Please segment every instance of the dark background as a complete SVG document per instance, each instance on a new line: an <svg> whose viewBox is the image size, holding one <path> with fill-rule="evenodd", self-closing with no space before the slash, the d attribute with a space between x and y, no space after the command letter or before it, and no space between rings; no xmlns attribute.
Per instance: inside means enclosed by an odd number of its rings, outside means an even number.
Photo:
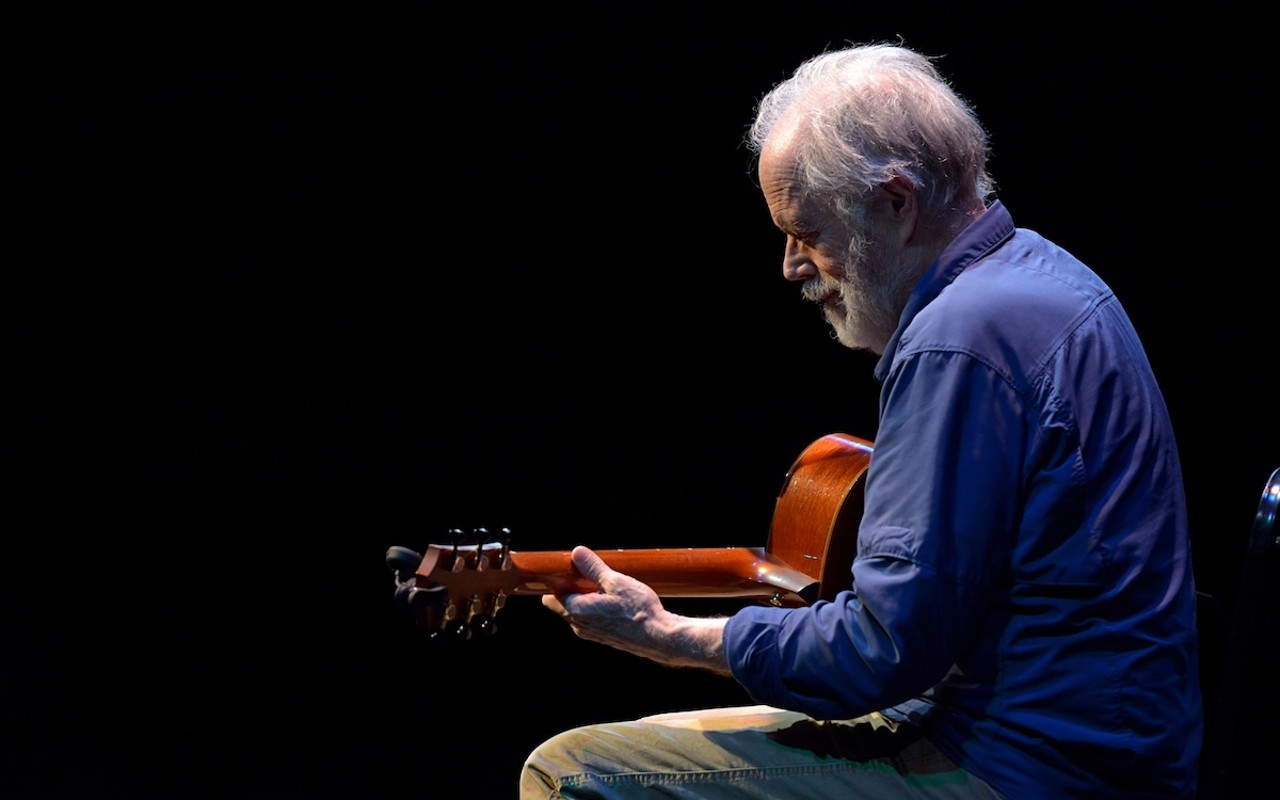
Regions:
<svg viewBox="0 0 1280 800"><path fill-rule="evenodd" d="M676 3L588 4L573 12L524 3L403 3L255 7L195 3L175 9L54 9L12 20L5 78L4 384L8 478L3 569L0 796L19 798L512 798L524 754L568 725L745 700L735 685L697 673L669 671L576 639L531 596L511 601L495 637L463 643L430 642L395 603L385 549L444 541L449 528L511 527L515 549L763 545L782 474L807 443L834 430L875 439L874 358L843 349L780 273L782 238L771 226L741 142L755 99L806 57L847 42L897 38L934 55L991 129L1000 194L1018 221L1074 251L1110 281L1144 337L1181 438L1200 584L1230 601L1259 493L1280 458L1272 417L1272 265L1258 254L1271 238L1263 22L1228 4L925 5Z"/></svg>

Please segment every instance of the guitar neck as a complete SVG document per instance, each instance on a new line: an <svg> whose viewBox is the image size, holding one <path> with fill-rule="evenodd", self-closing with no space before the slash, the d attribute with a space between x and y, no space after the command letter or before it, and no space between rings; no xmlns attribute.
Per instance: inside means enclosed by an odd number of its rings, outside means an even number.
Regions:
<svg viewBox="0 0 1280 800"><path fill-rule="evenodd" d="M670 548L595 550L608 566L648 584L660 597L719 597L753 599L770 605L792 607L831 599L849 583L862 504L862 480L872 452L872 442L843 434L830 434L810 444L792 464L777 500L767 547ZM424 557L402 547L388 550L388 563L397 574L397 597L403 597L415 611L421 624L434 630L468 630L472 622L489 623L511 595L586 593L600 589L572 566L571 551L511 551L503 544L491 542L481 545L430 545Z"/></svg>
<svg viewBox="0 0 1280 800"><path fill-rule="evenodd" d="M762 548L723 547L718 548L667 548L600 550L595 551L610 567L646 583L662 597L729 597L767 600L778 605L808 605L816 596L817 580L789 566ZM512 594L589 592L598 590L597 586L576 572L572 566L569 551L512 552L511 559L515 571L526 579L512 589Z"/></svg>
<svg viewBox="0 0 1280 800"><path fill-rule="evenodd" d="M433 629L492 618L511 596L596 592L600 588L573 568L570 551L511 551L496 543L461 546L430 545L412 577L411 603L418 611L420 624ZM596 553L612 568L643 581L662 597L712 597L752 599L784 608L811 604L818 597L818 579L793 568L762 548L726 547L721 548L672 548L601 550Z"/></svg>

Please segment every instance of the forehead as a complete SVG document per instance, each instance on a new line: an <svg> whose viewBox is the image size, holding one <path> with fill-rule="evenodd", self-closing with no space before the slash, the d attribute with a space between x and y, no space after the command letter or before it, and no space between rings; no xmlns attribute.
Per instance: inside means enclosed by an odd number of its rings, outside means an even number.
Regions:
<svg viewBox="0 0 1280 800"><path fill-rule="evenodd" d="M776 224L793 219L804 213L804 200L799 190L800 178L798 162L795 156L797 136L794 126L786 126L781 123L770 135L760 153L758 169L761 190Z"/></svg>
<svg viewBox="0 0 1280 800"><path fill-rule="evenodd" d="M774 225L785 233L810 236L822 231L833 233L844 227L833 209L818 197L805 190L798 161L785 150L777 150L772 152L762 151L759 166L760 187Z"/></svg>

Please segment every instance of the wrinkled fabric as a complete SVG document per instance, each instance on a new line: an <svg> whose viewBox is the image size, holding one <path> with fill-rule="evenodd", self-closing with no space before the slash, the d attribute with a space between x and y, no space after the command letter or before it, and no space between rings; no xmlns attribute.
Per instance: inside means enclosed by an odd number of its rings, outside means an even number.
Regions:
<svg viewBox="0 0 1280 800"><path fill-rule="evenodd" d="M997 202L947 249L916 288L875 373L881 384L879 424L865 480L864 508L849 591L800 610L749 606L729 619L723 638L733 673L756 701L826 719L847 719L878 710L923 722L928 739L963 768L1012 798L1193 797L1202 732L1193 581L1182 473L1168 411L1138 336L1118 299L1099 276L1067 252L1033 231L1017 228L1004 206Z"/></svg>
<svg viewBox="0 0 1280 800"><path fill-rule="evenodd" d="M657 715L634 721L590 725L563 732L545 742L528 757L520 782L520 800L630 800L634 799L767 800L1004 800L998 792L957 766L916 732L876 713L855 721L827 722L761 705Z"/></svg>

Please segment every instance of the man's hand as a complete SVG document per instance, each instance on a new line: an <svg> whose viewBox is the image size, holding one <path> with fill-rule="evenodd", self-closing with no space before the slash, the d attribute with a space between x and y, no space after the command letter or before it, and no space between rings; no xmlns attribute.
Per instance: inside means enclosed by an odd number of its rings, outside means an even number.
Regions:
<svg viewBox="0 0 1280 800"><path fill-rule="evenodd" d="M580 546L573 549L571 556L573 565L581 574L599 587L597 592L542 596L542 604L565 619L580 638L600 643L671 666L697 667L728 675L729 669L722 650L721 639L725 619L687 617L669 612L651 587L611 568L591 549Z"/></svg>

